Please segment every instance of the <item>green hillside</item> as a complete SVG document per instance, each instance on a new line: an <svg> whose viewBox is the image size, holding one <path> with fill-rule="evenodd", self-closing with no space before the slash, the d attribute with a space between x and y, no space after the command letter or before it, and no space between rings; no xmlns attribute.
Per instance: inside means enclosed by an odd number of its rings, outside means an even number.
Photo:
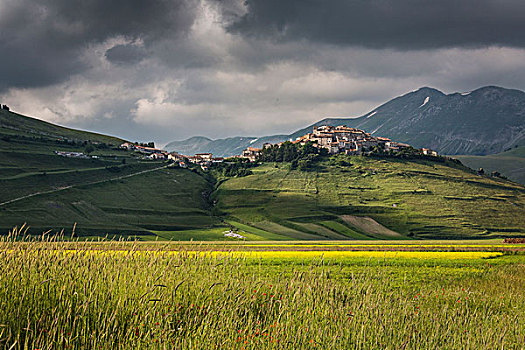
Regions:
<svg viewBox="0 0 525 350"><path fill-rule="evenodd" d="M512 180L525 185L525 146L521 146L498 154L482 156L470 156L466 155L460 156L454 156L466 165L474 169L483 168L486 173L490 173L494 171L497 171Z"/></svg>
<svg viewBox="0 0 525 350"><path fill-rule="evenodd" d="M392 239L415 238L420 239L485 238L525 236L525 188L512 182L476 175L460 165L440 163L426 160L412 161L397 159L375 159L357 156L339 156L323 162L315 171L291 170L288 163L268 164L252 169L254 175L230 179L222 183L217 192L218 208L233 221L296 239Z"/></svg>
<svg viewBox="0 0 525 350"><path fill-rule="evenodd" d="M80 237L137 237L144 240L158 239L179 240L232 240L223 235L230 228L250 240L259 240L434 239L492 238L525 236L525 187L509 181L478 175L458 163L436 159L409 160L397 158L375 158L356 156L325 157L308 171L292 170L290 163L263 163L237 175L253 174L241 177L224 177L225 172L218 168L204 174L198 167L187 169L169 167L169 163L145 160L141 154L120 150L116 145L122 141L115 138L59 127L33 119L2 111L2 124L0 131L0 233L5 234L15 226L30 225L30 233L63 230L68 236L76 223L75 234ZM55 151L84 152L90 146L92 158L70 158L57 155ZM508 157L520 157L521 148L508 153Z"/></svg>
<svg viewBox="0 0 525 350"><path fill-rule="evenodd" d="M25 116L4 110L0 110L0 136L5 139L13 138L29 141L55 141L59 140L66 141L89 141L97 143L104 143L112 145L120 145L123 141L122 139L115 137L63 127L37 119Z"/></svg>
<svg viewBox="0 0 525 350"><path fill-rule="evenodd" d="M210 183L203 177L187 169L167 168L168 163L143 160L141 155L121 150L117 146L123 141L117 138L65 128L5 111L0 111L0 233L6 233L15 226L30 225L30 233L41 233L48 230L59 231L63 229L69 235L76 222L76 234L80 236L129 235L140 235L144 239L156 238L155 230L208 229L219 221L210 215L206 195L212 189ZM87 144L92 146L94 158L87 159L56 156L55 151L84 152Z"/></svg>

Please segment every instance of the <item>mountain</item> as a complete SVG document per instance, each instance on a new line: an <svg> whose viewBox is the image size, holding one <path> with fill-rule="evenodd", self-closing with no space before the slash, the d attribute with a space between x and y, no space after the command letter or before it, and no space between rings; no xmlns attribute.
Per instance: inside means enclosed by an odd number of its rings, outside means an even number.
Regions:
<svg viewBox="0 0 525 350"><path fill-rule="evenodd" d="M354 119L329 119L319 122L323 124L334 124L347 123L370 132L375 135L388 137L398 141L405 142L417 147L425 147L434 149L443 154L468 154L481 155L498 153L515 145L525 144L525 92L490 86L466 93L455 93L446 95L436 89L423 88L394 99L380 106L364 116Z"/></svg>
<svg viewBox="0 0 525 350"><path fill-rule="evenodd" d="M376 136L388 137L394 140L411 144L415 147L425 147L434 149L443 154L455 155L459 154L480 155L495 154L517 145L525 145L525 92L493 86L486 86L470 92L446 94L432 88L424 87L391 100L358 118L328 118L288 135L278 135L260 138L255 141L256 137L240 137L217 140L210 140L205 144L192 138L178 143L169 143L170 148L183 153L187 150L197 149L201 152L211 152L219 155L230 155L239 154L241 150L251 145L256 147L270 139L278 142L290 139L294 139L311 131L314 125L339 125L344 124L364 130Z"/></svg>
<svg viewBox="0 0 525 350"><path fill-rule="evenodd" d="M273 143L277 143L290 138L290 135L275 135L258 138L256 137L234 137L222 139L212 140L208 138L199 136L194 137L181 141L174 141L167 144L164 148L169 151L175 151L187 155L192 155L198 153L205 153L210 152L217 156L229 156L241 154L242 151L248 147L261 147L265 142Z"/></svg>

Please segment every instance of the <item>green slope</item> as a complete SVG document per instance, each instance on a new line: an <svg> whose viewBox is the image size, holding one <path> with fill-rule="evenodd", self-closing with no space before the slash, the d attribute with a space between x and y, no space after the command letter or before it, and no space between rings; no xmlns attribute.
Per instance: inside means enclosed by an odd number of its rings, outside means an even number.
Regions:
<svg viewBox="0 0 525 350"><path fill-rule="evenodd" d="M40 140L55 140L86 141L104 143L112 145L120 145L123 141L122 139L115 137L63 127L37 119L10 112L4 110L0 110L0 136L7 140L10 139L21 139L29 141Z"/></svg>
<svg viewBox="0 0 525 350"><path fill-rule="evenodd" d="M458 156L454 156L464 164L474 169L483 168L486 173L490 173L494 171L497 171L512 180L525 185L525 146L521 146L498 154L482 156L470 156L466 155Z"/></svg>
<svg viewBox="0 0 525 350"><path fill-rule="evenodd" d="M48 230L59 231L63 229L69 235L76 222L76 234L80 236L129 235L139 235L143 238L156 238L156 231L176 231L194 229L206 230L220 223L218 219L211 216L205 194L212 190L211 185L205 178L189 170L166 168L167 163L142 160L140 155L117 149L122 140L114 137L65 128L5 111L0 111L0 233L4 234L14 227L25 223L30 226L30 233L41 233ZM54 151L84 152L86 141L94 144L96 159L67 158L56 155Z"/></svg>
<svg viewBox="0 0 525 350"><path fill-rule="evenodd" d="M153 235L152 231L199 229L208 229L219 222L208 212L202 193L209 187L204 178L188 170L163 168L161 163L149 172L134 175L132 171L109 174L104 170L95 170L88 182L86 178L71 187L54 192L45 193L0 206L0 229L5 230L25 222L31 226L32 233L39 233L50 229L57 230L65 229L70 234L73 224L77 222L76 233L82 236L88 235L101 236L107 234L130 235ZM92 182L94 176L100 179Z"/></svg>
<svg viewBox="0 0 525 350"><path fill-rule="evenodd" d="M226 215L242 223L297 239L361 239L365 237L371 239L434 238L438 239L525 236L525 188L512 182L475 175L468 169L456 164L449 165L430 161L409 161L397 159L374 159L356 156L347 158L352 166L339 166L335 159L325 161L317 171L306 172L297 170L291 170L288 164L266 164L253 169L253 175L231 179L222 183L216 193L219 209Z"/></svg>
<svg viewBox="0 0 525 350"><path fill-rule="evenodd" d="M211 184L203 177L189 170L166 168L166 163L140 160L138 154L109 148L98 149L94 152L99 159L85 159L67 158L55 155L52 150L83 151L82 147L69 146L48 141L32 141L28 143L12 139L8 142L0 139L0 233L6 233L12 228L26 223L31 226L31 233L65 229L69 233L76 221L77 225L76 233L80 235L131 234L154 235L153 230L208 229L219 222L210 215L207 202L202 194L211 191Z"/></svg>
<svg viewBox="0 0 525 350"><path fill-rule="evenodd" d="M199 240L225 240L224 232L229 226L250 240L392 239L461 238L487 238L525 236L525 188L513 182L476 175L469 169L455 163L441 163L428 160L374 159L365 157L327 158L313 171L290 170L289 163L265 164L252 168L253 175L223 179L210 200L208 196L214 189L214 178L199 171L166 167L167 163L142 160L140 155L118 149L121 139L59 127L33 119L1 111L0 136L0 233L4 234L14 227L27 223L32 233L64 229L68 235L76 222L76 234L83 237L104 236L138 236L142 239ZM77 159L57 156L54 151L83 151L87 140L95 143L94 159ZM522 149L516 149L499 158L509 157L520 158Z"/></svg>

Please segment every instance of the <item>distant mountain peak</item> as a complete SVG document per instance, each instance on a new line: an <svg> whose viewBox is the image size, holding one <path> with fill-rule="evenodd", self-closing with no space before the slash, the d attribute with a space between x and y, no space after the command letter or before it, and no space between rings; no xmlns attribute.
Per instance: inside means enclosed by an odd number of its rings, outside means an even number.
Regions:
<svg viewBox="0 0 525 350"><path fill-rule="evenodd" d="M424 93L428 92L431 93L437 93L442 94L444 93L439 90L431 87L423 86L425 87L420 87L420 88L414 91L415 92Z"/></svg>
<svg viewBox="0 0 525 350"><path fill-rule="evenodd" d="M344 124L370 132L377 136L384 136L419 147L424 147L434 149L443 154L466 154L481 155L498 153L510 147L525 144L525 95L523 91L494 86L485 86L471 91L446 94L434 88L425 86L416 90L395 98L375 108L358 118L325 118L290 135L278 135L256 138L240 137L201 142L172 143L172 148L190 152L195 149L229 156L239 154L245 148L251 146L259 147L263 142L271 142L275 143L296 138L312 131L314 125L330 125L335 126Z"/></svg>

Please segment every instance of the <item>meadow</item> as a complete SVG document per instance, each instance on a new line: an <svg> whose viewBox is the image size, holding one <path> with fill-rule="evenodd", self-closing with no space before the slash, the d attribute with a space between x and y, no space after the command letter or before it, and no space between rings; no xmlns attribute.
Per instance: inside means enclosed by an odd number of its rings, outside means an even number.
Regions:
<svg viewBox="0 0 525 350"><path fill-rule="evenodd" d="M485 173L489 174L494 171L497 171L514 181L525 185L525 146L520 146L501 153L490 155L480 156L466 155L454 156L464 164L474 169L484 168Z"/></svg>
<svg viewBox="0 0 525 350"><path fill-rule="evenodd" d="M21 238L5 237L0 243L0 347L8 349L324 349L472 349L489 348L520 349L525 346L525 267L524 245L507 245L497 242L452 244L448 242L410 243L368 241L347 243L235 243L101 242L65 242L62 237Z"/></svg>

